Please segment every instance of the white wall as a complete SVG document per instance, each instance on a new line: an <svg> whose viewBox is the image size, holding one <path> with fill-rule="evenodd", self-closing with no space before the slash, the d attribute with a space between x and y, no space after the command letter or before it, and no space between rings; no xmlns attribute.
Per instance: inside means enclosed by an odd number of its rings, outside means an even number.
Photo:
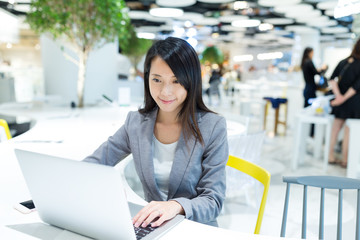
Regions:
<svg viewBox="0 0 360 240"><path fill-rule="evenodd" d="M77 81L78 69L76 65L65 58L60 48L60 44L45 36L41 36L40 40L41 44L42 61L44 70L45 92L48 95L60 95L66 104L70 104L71 101L78 102L77 97ZM90 53L88 60L86 71L86 77L84 99L85 104L93 104L102 100L102 93L113 99L117 98L117 64L117 43L109 43L103 47ZM70 55L76 58L75 54L65 47L64 51Z"/></svg>

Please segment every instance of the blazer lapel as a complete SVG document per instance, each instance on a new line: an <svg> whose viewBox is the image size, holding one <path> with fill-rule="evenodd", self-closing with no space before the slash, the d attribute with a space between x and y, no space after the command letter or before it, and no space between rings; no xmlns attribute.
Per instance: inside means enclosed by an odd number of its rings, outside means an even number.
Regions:
<svg viewBox="0 0 360 240"><path fill-rule="evenodd" d="M138 139L140 155L140 162L142 174L145 180L149 190L150 190L154 200L161 200L160 193L159 189L156 183L154 174L153 155L152 144L154 127L156 119L157 114L158 110L154 110L154 111L145 116L139 130ZM157 190L154 192L155 188Z"/></svg>
<svg viewBox="0 0 360 240"><path fill-rule="evenodd" d="M168 199L169 199L173 198L178 189L185 174L187 168L191 160L192 155L196 144L197 144L197 141L192 134L186 143L184 136L181 133L175 153L174 161L172 167L169 180L169 186ZM198 124L201 120L201 115L197 113L197 118Z"/></svg>

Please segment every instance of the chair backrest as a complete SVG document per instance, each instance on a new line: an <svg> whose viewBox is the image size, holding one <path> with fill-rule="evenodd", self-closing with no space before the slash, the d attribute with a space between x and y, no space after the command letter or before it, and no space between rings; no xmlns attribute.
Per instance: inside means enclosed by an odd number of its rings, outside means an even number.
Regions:
<svg viewBox="0 0 360 240"><path fill-rule="evenodd" d="M245 159L251 162L256 163L260 160L261 150L263 143L265 135L265 131L261 131L256 133L241 134L230 136L228 138L229 150L229 154L238 157Z"/></svg>
<svg viewBox="0 0 360 240"><path fill-rule="evenodd" d="M261 167L255 164L240 158L236 157L230 155L227 164L227 166L231 167L240 171L254 178L263 184L264 188L263 189L263 193L259 209L258 214L256 225L254 233L259 235L262 222L267 197L270 184L270 180L271 176L269 172Z"/></svg>
<svg viewBox="0 0 360 240"><path fill-rule="evenodd" d="M5 132L6 139L11 139L12 137L7 123L4 119L0 119L0 131ZM0 132L0 142L4 140L2 138L1 135L2 135Z"/></svg>
<svg viewBox="0 0 360 240"><path fill-rule="evenodd" d="M356 228L356 238L354 239L360 240L359 232L360 220L360 180L343 177L327 176L304 176L300 177L283 177L283 182L287 182L287 185L284 206L283 217L281 229L281 237L285 237L286 224L289 199L290 187L291 183L292 184L304 185L303 196L303 200L302 233L302 238L306 238L306 229L307 207L307 186L321 188L320 209L319 232L319 239L324 239L324 209L325 193L325 189L339 189L338 200L338 211L337 234L337 240L340 240L342 237L342 209L343 189L352 189L357 190L357 205Z"/></svg>

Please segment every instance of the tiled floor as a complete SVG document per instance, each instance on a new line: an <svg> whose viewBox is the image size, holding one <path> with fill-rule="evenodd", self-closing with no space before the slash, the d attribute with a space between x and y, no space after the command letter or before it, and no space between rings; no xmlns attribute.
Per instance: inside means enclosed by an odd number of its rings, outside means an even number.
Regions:
<svg viewBox="0 0 360 240"><path fill-rule="evenodd" d="M345 176L347 171L339 166L328 166L327 172L322 171L322 160L313 158L311 154L312 150L310 144L308 144L306 157L303 164L299 166L297 170L293 171L290 169L290 165L293 152L293 132L291 128L287 130L286 136L266 137L263 146L259 164L270 172L272 176L270 188L261 230L261 234L275 236L279 236L280 232L286 185L282 181L282 176L319 175L324 175ZM253 206L261 200L256 200L256 196L261 198L261 194L253 194L253 199L247 201L244 194L234 198L227 199L221 216L218 218L220 227L245 232L253 232L255 226L257 214L257 209ZM295 186L291 188L289 208L286 236L300 238L301 232L302 204L302 187ZM355 233L356 191L344 191L343 210L343 239L355 239ZM308 188L308 219L307 238L312 239L317 239L319 226L320 190L313 188ZM337 197L337 191L327 191L325 199L325 239L336 239L337 209L338 200ZM213 107L214 110L225 116L230 112L237 114L236 107L227 104L225 105ZM260 128L261 121L255 121L255 128ZM269 136L269 129L267 129Z"/></svg>

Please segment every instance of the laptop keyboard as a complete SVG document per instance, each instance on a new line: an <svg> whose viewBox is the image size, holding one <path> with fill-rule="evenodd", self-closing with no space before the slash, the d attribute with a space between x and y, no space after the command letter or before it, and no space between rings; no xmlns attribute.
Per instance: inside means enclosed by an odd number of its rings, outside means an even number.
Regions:
<svg viewBox="0 0 360 240"><path fill-rule="evenodd" d="M154 228L149 225L148 226L144 228L140 227L136 228L135 226L134 228L137 240L140 240L141 239L156 229L156 227Z"/></svg>

